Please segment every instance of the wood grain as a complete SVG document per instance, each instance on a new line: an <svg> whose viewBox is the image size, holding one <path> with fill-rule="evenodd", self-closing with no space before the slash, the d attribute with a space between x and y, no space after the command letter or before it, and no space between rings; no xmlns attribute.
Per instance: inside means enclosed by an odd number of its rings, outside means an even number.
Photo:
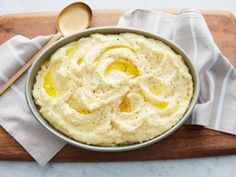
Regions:
<svg viewBox="0 0 236 177"><path fill-rule="evenodd" d="M51 160L54 161L66 162L70 161L127 161L146 160L169 159L186 158L210 156L236 154L236 137L231 135L203 128L204 127L193 125L184 125L172 135L160 142L150 146L137 150L127 152L111 153L94 152L67 145ZM55 23L57 12L48 12L46 13L33 13L15 14L0 16L0 44L9 39L9 38L18 34L24 35L31 38L40 35L46 35L56 33ZM216 43L223 53L230 61L236 67L236 21L234 16L230 13L222 11L202 11ZM0 160L10 160L29 161L33 160L27 152L2 128L0 128ZM91 27L100 26L108 26L115 25L122 14L125 10L94 10L94 15L92 20ZM164 10L166 11L174 13L174 10Z"/></svg>

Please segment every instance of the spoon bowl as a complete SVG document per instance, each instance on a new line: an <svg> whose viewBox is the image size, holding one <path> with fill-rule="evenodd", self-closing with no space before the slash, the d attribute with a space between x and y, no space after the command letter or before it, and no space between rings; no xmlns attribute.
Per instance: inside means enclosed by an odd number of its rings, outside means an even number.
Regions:
<svg viewBox="0 0 236 177"><path fill-rule="evenodd" d="M81 2L76 2L67 6L60 12L58 16L57 21L56 27L59 32L64 35L68 35L76 33L89 27L91 20L92 15L92 11L90 7L86 4Z"/></svg>

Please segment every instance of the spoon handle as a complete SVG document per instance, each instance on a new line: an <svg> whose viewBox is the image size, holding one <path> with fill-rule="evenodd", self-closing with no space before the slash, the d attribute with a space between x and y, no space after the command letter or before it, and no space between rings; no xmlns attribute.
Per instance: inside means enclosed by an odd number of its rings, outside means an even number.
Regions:
<svg viewBox="0 0 236 177"><path fill-rule="evenodd" d="M26 62L24 66L19 69L3 86L1 86L0 91L0 96L17 80L32 64L35 59L50 45L55 42L60 38L62 37L62 34L60 33L58 33L54 35L40 50L30 59Z"/></svg>

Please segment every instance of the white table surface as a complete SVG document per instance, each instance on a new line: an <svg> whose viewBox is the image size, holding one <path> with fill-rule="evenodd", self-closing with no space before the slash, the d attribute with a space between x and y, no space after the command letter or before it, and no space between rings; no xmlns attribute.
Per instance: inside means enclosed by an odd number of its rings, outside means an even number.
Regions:
<svg viewBox="0 0 236 177"><path fill-rule="evenodd" d="M208 177L212 176L217 177L236 177L236 155L227 156L206 158L189 159L181 160L163 160L147 162L127 162L105 163L50 163L44 167L39 166L36 162L14 162L0 161L0 177L27 177L27 176L31 177L35 176L40 177L54 177L66 176L70 177L79 176L87 177L94 176L105 177L107 176L112 177L116 177L120 176L124 177L128 176L143 177L155 176L162 177L162 176L169 177L173 176L178 177L182 176L195 177ZM208 9L227 10L236 14L236 0L208 0L161 0L122 0L118 1L112 0L87 0L86 2L93 8L178 8L193 7L203 9ZM31 11L42 11L59 10L69 3L74 1L68 0L0 0L0 14Z"/></svg>

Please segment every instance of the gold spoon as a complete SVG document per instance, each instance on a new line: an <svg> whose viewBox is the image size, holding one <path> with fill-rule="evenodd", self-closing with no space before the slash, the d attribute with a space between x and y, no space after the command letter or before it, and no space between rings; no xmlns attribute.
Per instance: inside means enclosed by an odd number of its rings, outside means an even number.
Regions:
<svg viewBox="0 0 236 177"><path fill-rule="evenodd" d="M0 89L0 95L1 95L19 78L31 65L36 58L49 46L60 38L64 36L72 34L80 31L89 27L91 21L92 15L92 11L90 7L86 4L81 2L76 2L71 4L70 4L63 9L59 14L57 18L56 28L58 32L58 33L53 36L33 57L27 61L27 63L12 76Z"/></svg>

